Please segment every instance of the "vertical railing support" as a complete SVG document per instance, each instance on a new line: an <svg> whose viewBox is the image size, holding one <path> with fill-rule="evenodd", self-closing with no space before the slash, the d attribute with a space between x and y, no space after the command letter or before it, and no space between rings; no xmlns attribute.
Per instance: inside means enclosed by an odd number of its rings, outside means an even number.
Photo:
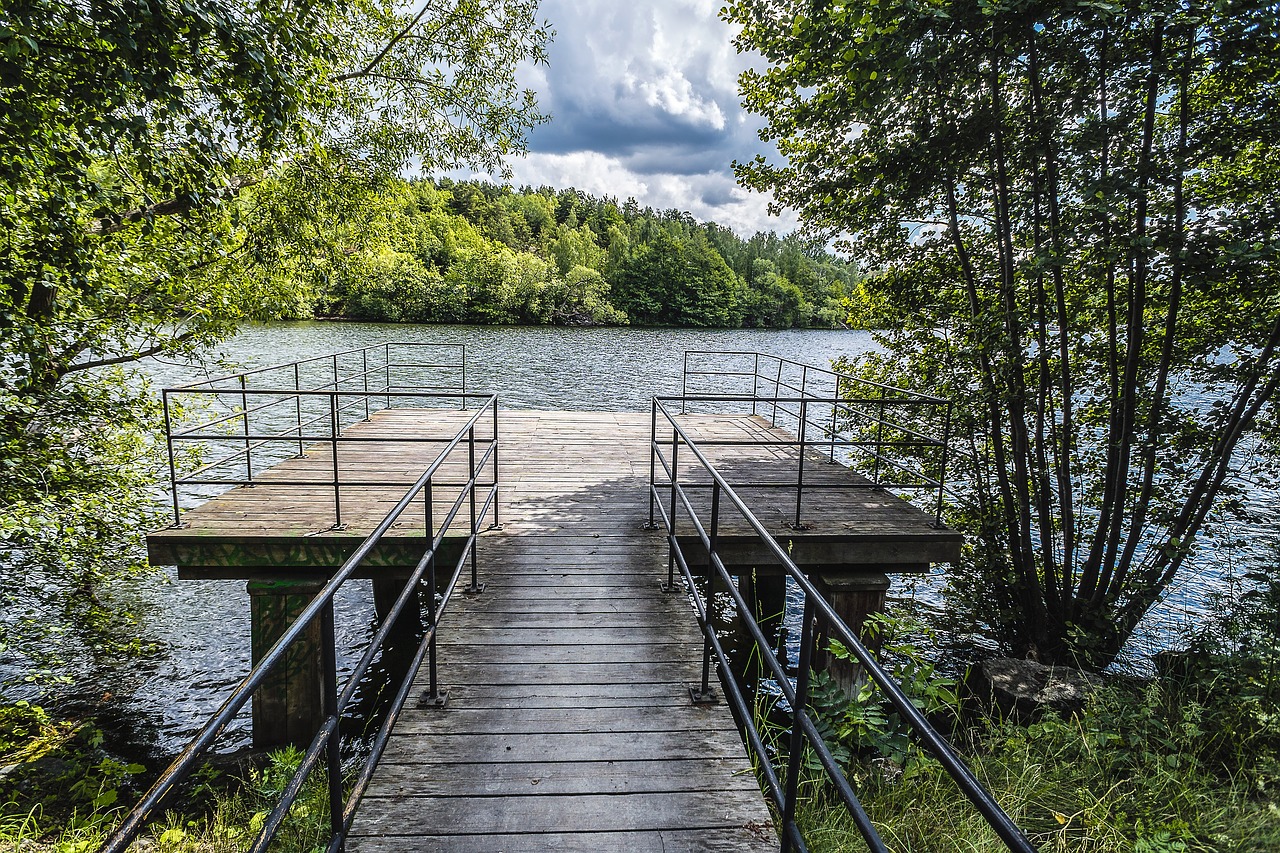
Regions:
<svg viewBox="0 0 1280 853"><path fill-rule="evenodd" d="M838 375L833 381L833 386L832 408L830 432L831 439L829 459L830 465L835 463L835 455L838 427L838 411L840 399L840 387Z"/></svg>
<svg viewBox="0 0 1280 853"><path fill-rule="evenodd" d="M172 505L174 516L173 528L181 527L181 520L176 471L171 413L169 402L169 392L166 388L162 393L162 402L166 440L168 452L168 466L170 478Z"/></svg>
<svg viewBox="0 0 1280 853"><path fill-rule="evenodd" d="M425 525L427 545L430 550L426 574L429 600L427 629L430 635L428 650L429 691L423 702L429 706L442 707L446 704L448 696L439 690L437 652L437 584L434 539L435 538L433 512L433 482L429 478L424 486Z"/></svg>
<svg viewBox="0 0 1280 853"><path fill-rule="evenodd" d="M252 459L252 451L250 434L246 379L245 375L241 374L239 378L241 407L242 430L244 438L246 477L247 485L251 485L253 480Z"/></svg>
<svg viewBox="0 0 1280 853"><path fill-rule="evenodd" d="M649 506L648 521L645 527L646 530L653 530L657 528L656 519L656 457L657 453L656 434L657 412L657 401L656 396L651 403L651 428L649 454L650 458L649 498Z"/></svg>
<svg viewBox="0 0 1280 853"><path fill-rule="evenodd" d="M774 382L774 389L772 405L771 425L777 427L777 422L778 400L780 395L781 381L783 366L783 359L777 358L778 364L776 376Z"/></svg>
<svg viewBox="0 0 1280 853"><path fill-rule="evenodd" d="M810 672L813 637L814 609L811 599L806 593L805 598L794 703L792 709L792 723L789 743L788 766L784 799L782 837L782 852L787 853L793 849L791 836L794 825L800 771L803 763L804 734L799 721L801 714L806 714L810 681Z"/></svg>
<svg viewBox="0 0 1280 853"><path fill-rule="evenodd" d="M497 491L499 480L499 454L500 450L499 433L499 414L496 396L492 401L493 413L493 442L492 465L494 484L494 498L491 503L492 507L493 519L490 526L490 530L498 530L502 527L499 517L499 503Z"/></svg>
<svg viewBox="0 0 1280 853"><path fill-rule="evenodd" d="M710 684L711 662L713 647L711 638L715 632L718 613L718 604L716 596L716 589L719 573L715 565L718 548L718 527L721 487L718 481L713 481L707 563L707 589L704 610L704 643L701 686L697 691L691 691L691 698L695 704L714 704L717 698Z"/></svg>
<svg viewBox="0 0 1280 853"><path fill-rule="evenodd" d="M873 483L880 485L880 479L879 475L881 458L883 449L883 432L885 412L885 405L884 392L881 390L877 405L876 439L874 447L873 472Z"/></svg>
<svg viewBox="0 0 1280 853"><path fill-rule="evenodd" d="M332 456L332 466L334 498L335 522L332 529L339 530L345 528L342 521L341 510L339 464L339 434L338 393L334 391L329 393L330 405L330 440Z"/></svg>
<svg viewBox="0 0 1280 853"><path fill-rule="evenodd" d="M300 366L299 362L294 362L293 369L295 388L295 407L296 429L298 441L298 449L297 458L305 457L304 441L302 427L302 418Z"/></svg>
<svg viewBox="0 0 1280 853"><path fill-rule="evenodd" d="M361 373L363 382L363 398L365 413L365 421L370 420L371 414L370 410L369 385L368 378L369 374L368 365L368 348L361 349L362 365L362 369Z"/></svg>
<svg viewBox="0 0 1280 853"><path fill-rule="evenodd" d="M759 373L760 365L760 355L757 351L754 355L752 393L752 415L757 415Z"/></svg>
<svg viewBox="0 0 1280 853"><path fill-rule="evenodd" d="M331 833L331 837L341 840L345 830L343 811L344 802L343 781L340 751L341 733L336 722L339 718L336 654L336 640L333 604L331 599L321 611L321 670L323 682L322 714L325 719L334 719L335 723L328 737L325 749Z"/></svg>
<svg viewBox="0 0 1280 853"><path fill-rule="evenodd" d="M941 517L944 501L944 491L949 460L949 451L953 402L948 399L944 420L943 437L941 449L941 459L937 476L938 484L938 495L935 514L935 527L942 527Z"/></svg>
<svg viewBox="0 0 1280 853"><path fill-rule="evenodd" d="M806 446L807 401L802 398L799 411L798 461L797 482L797 495L793 528L797 530L807 529L802 522L801 516L804 481L804 467Z"/></svg>
<svg viewBox="0 0 1280 853"><path fill-rule="evenodd" d="M674 576L675 568L676 535L677 521L676 510L678 498L678 458L679 434L673 429L672 434L670 506L668 521L668 531L671 542L669 549L668 572L667 580L662 589L667 592L674 592L676 588Z"/></svg>
<svg viewBox="0 0 1280 853"><path fill-rule="evenodd" d="M477 523L477 484L475 438L475 429L473 425L468 431L469 510L470 524L470 536L469 553L471 573L470 585L466 588L465 592L472 595L481 593L485 587L478 582L477 547L478 530Z"/></svg>

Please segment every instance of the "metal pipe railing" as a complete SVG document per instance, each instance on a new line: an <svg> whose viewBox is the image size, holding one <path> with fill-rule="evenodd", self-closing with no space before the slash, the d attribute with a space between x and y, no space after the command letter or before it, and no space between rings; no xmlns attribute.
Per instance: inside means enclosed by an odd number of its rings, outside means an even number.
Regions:
<svg viewBox="0 0 1280 853"><path fill-rule="evenodd" d="M436 628L464 567L470 562L473 585L477 573L475 545L481 521L497 503L497 395L484 395L484 402L457 432L370 534L319 591L128 814L99 849L99 853L124 853L168 795L197 768L197 764L223 731L284 659L289 649L302 638L309 626L320 618L324 718L281 798L266 819L250 850L265 852L307 779L324 758L329 790L331 837L329 850L340 850L354 813L410 690L418 666L435 644ZM364 677L427 571L433 568L439 548L464 504L470 506L467 536L447 590L437 606L433 604L429 628L404 679L344 805L339 722L353 700L358 683ZM427 547L340 694L338 690L333 605L336 594L357 572L389 530L422 493L426 496ZM444 464L465 443L469 478L447 511L438 529L434 526L433 482ZM496 430L491 437L476 436L476 426L492 410ZM481 471L492 469L492 484L485 488L483 504L479 505L477 491L483 487ZM484 451L477 455L477 444L485 445Z"/></svg>
<svg viewBox="0 0 1280 853"><path fill-rule="evenodd" d="M166 437L173 497L174 527L182 526L180 490L185 487L248 486L258 481L258 471L282 459L275 447L288 447L290 455L305 456L308 444L322 448L333 457L332 475L323 482L333 488L334 527L342 526L342 487L362 484L342 481L339 447L355 441L434 441L416 436L344 437L344 428L360 419L368 420L376 409L435 400L455 401L464 412L469 402L485 396L466 392L465 346L459 344L386 343L254 369L166 389L161 393L166 413ZM234 410L191 424L179 425L173 416L174 406L221 401L231 396ZM186 447L196 446L202 452L215 451L230 440L234 449L181 474L175 456ZM422 349L457 353L457 362L414 355ZM422 370L452 372L453 379L421 375ZM282 424L277 414L282 408L292 408L290 422ZM239 469L238 476L226 473L231 465Z"/></svg>
<svg viewBox="0 0 1280 853"><path fill-rule="evenodd" d="M846 646L898 713L1010 850L1031 853L1035 847L884 669L803 572L712 463L660 398L653 398L651 471L661 467L669 473L670 484L650 479L651 504L660 510L667 531L671 563L679 566L692 597L704 638L704 660L713 652L724 673L730 673L729 662L715 628L712 607L716 588L728 590L762 657L791 708L793 720L788 770L781 788L776 773L763 773L770 797L782 816L782 851L806 848L794 815L798 795L799 759L806 745L813 750L872 851L888 851L808 712L809 660L814 619L822 617L830 634ZM722 506L726 502L742 517L804 597L800 666L794 685L719 554L717 533ZM679 479L678 452L682 444L713 483L711 517L704 522ZM677 506L683 506L708 558L708 593L700 593L677 535ZM730 676L723 681L736 715L744 725L747 742L763 765L772 761L753 719L752 711ZM670 464L662 453L666 442L657 441L659 415L672 429ZM658 490L670 486L670 512L658 499Z"/></svg>
<svg viewBox="0 0 1280 853"><path fill-rule="evenodd" d="M951 402L946 399L759 352L694 350L685 352L680 411L688 412L695 401L749 403L753 416L768 408L768 422L805 437L798 465L803 467L804 447L820 448L828 462L851 465L869 476L872 483L890 489L936 491L936 499L930 502L936 525L941 525L950 449ZM735 390L746 387L750 379L750 395ZM717 386L712 394L698 384ZM823 437L809 442L809 432ZM803 498L802 478L797 501Z"/></svg>

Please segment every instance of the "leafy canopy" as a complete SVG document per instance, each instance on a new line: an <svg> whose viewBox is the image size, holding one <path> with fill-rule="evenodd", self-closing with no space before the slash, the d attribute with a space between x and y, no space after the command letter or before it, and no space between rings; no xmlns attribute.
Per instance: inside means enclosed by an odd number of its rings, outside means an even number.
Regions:
<svg viewBox="0 0 1280 853"><path fill-rule="evenodd" d="M869 269L865 301L881 312L886 351L861 365L869 374L955 399L953 475L963 493L952 518L972 535L971 571L955 584L1017 650L1050 659L1108 663L1173 582L1216 512L1255 469L1280 379L1280 198L1274 189L1280 176L1280 43L1277 4L1250 0L1163 2L932 0L833 2L736 0L723 13L742 28L737 46L762 53L769 65L741 77L744 104L768 121L762 137L776 141L784 164L758 159L735 166L743 184L773 193L818 232L838 235Z"/></svg>

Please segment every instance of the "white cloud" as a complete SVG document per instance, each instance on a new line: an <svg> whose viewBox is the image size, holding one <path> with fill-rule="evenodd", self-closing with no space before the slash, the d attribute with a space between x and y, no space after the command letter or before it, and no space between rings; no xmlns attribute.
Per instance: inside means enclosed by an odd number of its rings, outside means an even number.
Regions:
<svg viewBox="0 0 1280 853"><path fill-rule="evenodd" d="M612 196L622 202L631 196L641 205L660 211L671 209L687 210L697 219L716 222L730 228L744 238L764 229L786 234L799 226L795 216L789 212L780 217L770 216L767 211L769 197L737 187L731 173L715 171L692 175L658 171L640 173L632 170L618 158L593 151L565 153L536 153L512 162L515 185L574 187L596 196Z"/></svg>
<svg viewBox="0 0 1280 853"><path fill-rule="evenodd" d="M621 3L596 0L542 0L540 12L557 31L547 67L521 69L523 84L535 89L553 120L530 134L530 157L510 161L517 184L573 186L591 193L635 198L643 207L688 210L697 218L716 221L746 236L758 230L792 231L796 226L795 216L768 217L768 199L735 186L731 161L750 161L757 153L776 158L776 151L758 140L759 119L740 110L737 75L757 58L738 55L732 43L733 29L718 18L719 0L647 0Z"/></svg>

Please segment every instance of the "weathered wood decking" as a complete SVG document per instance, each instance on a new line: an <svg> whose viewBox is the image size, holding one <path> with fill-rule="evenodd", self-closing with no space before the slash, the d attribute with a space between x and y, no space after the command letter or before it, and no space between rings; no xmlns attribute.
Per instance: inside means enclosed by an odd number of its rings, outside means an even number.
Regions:
<svg viewBox="0 0 1280 853"><path fill-rule="evenodd" d="M727 707L692 705L686 686L700 680L701 642L687 598L659 591L668 567L664 533L643 529L648 516L650 414L646 413L505 411L501 413L500 531L485 532L479 543L482 595L456 598L440 626L440 681L451 692L447 708L407 705L356 819L348 848L358 853L398 850L761 851L777 847L770 819ZM383 441L339 446L342 479L386 483L380 487L343 487L343 529L333 529L333 488L323 485L273 485L273 479L327 478L333 469L332 452L322 447L261 474L253 488L235 489L184 516L185 527L156 532L148 539L153 562L177 563L181 575L289 579L323 575L353 550L436 453L440 445ZM802 565L827 569L920 570L957 553L960 537L891 495L872 489L808 492L803 506L804 529L792 529L794 489L743 489L752 508ZM794 448L710 446L707 453L732 482L794 482ZM345 436L450 436L465 415L457 411L387 410L345 432ZM414 562L424 546L422 509L416 506L392 531L372 570L389 575ZM788 437L758 417L684 416L685 426L703 438ZM726 513L720 543L740 567L761 563L766 552L752 532ZM816 461L806 467L806 482L852 482L848 470ZM466 478L461 463L451 463L441 478L458 482ZM701 481L684 450L680 478Z"/></svg>
<svg viewBox="0 0 1280 853"><path fill-rule="evenodd" d="M647 517L647 463L633 466L618 449L648 442L648 426L625 416L592 414L590 425L540 413L509 413L504 424L503 531L486 535L479 549L485 592L462 599L441 623L440 680L451 692L446 708L406 707L360 810L347 848L353 851L763 851L777 848L770 820L727 706L693 706L686 685L699 682L701 653L698 632L685 596L661 593L667 559L662 533L640 529Z"/></svg>
<svg viewBox="0 0 1280 853"><path fill-rule="evenodd" d="M334 529L334 490L324 482L333 475L333 451L325 444L310 449L307 457L286 460L257 475L253 488L236 488L184 514L184 527L156 531L147 538L152 564L178 565L181 577L247 577L288 580L306 576L308 568L327 570L340 564L361 543L442 446L420 440L450 438L466 416L458 411L389 409L344 431L345 439L370 438L338 445L338 465L343 482L377 482L381 486L342 486L342 528ZM581 524L597 525L596 510L584 510L623 491L647 503L650 413L503 411L501 415L501 516L518 520L520 531L571 535ZM742 496L799 564L834 569L879 566L879 570L914 571L958 557L961 538L955 531L933 527L932 517L887 493L876 489L807 490L802 513L805 530L793 529L795 490L788 488L741 488ZM705 452L731 483L794 482L797 454L793 447L708 445ZM680 418L694 436L711 441L792 440L758 416L690 415ZM423 509L415 504L396 524L369 563L386 571L414 564L425 546ZM755 534L726 506L719 539L727 562L744 566L770 563ZM805 469L806 485L866 483L841 466L827 464L815 454ZM685 447L680 456L682 481L707 481ZM444 468L442 480L465 481L464 453ZM562 449L554 462L537 462L547 441ZM315 485L274 485L282 479L315 481ZM692 542L692 529L685 523L681 528ZM482 423L478 438L493 427ZM709 502L709 491L702 491L702 504ZM445 511L438 502L437 524ZM620 513L616 506L599 512Z"/></svg>

